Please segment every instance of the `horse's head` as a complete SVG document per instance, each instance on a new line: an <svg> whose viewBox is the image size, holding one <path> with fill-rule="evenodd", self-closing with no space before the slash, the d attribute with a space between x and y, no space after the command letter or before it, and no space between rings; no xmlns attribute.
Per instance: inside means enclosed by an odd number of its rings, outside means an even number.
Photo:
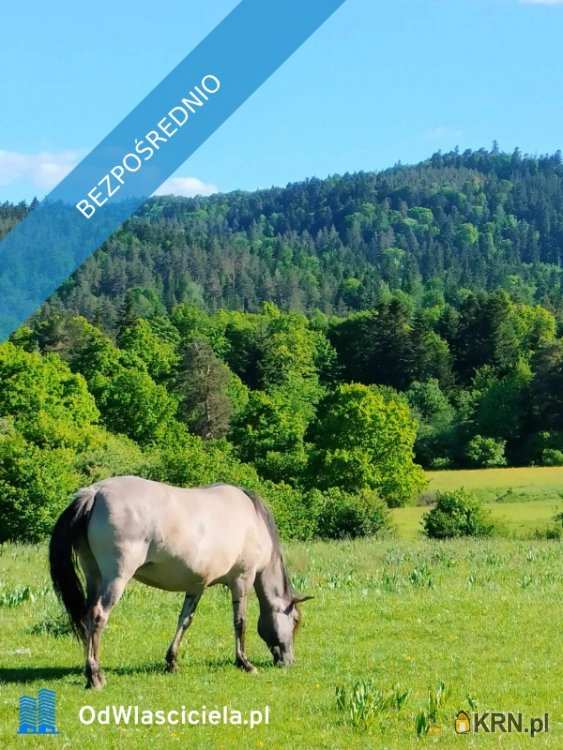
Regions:
<svg viewBox="0 0 563 750"><path fill-rule="evenodd" d="M283 606L275 607L266 611L261 611L258 623L258 633L265 642L272 654L275 666L288 666L292 664L294 659L293 650L293 638L301 617L297 604L313 598L312 596L305 596L293 595Z"/></svg>

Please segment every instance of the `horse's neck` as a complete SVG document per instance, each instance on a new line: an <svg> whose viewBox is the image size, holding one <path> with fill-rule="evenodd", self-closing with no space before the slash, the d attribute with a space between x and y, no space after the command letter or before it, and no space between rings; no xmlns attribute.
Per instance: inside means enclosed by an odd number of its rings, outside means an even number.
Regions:
<svg viewBox="0 0 563 750"><path fill-rule="evenodd" d="M265 606L270 607L277 605L284 605L288 596L287 583L287 579L283 559L280 554L274 554L268 565L263 570L258 572L255 579L255 588L261 608Z"/></svg>

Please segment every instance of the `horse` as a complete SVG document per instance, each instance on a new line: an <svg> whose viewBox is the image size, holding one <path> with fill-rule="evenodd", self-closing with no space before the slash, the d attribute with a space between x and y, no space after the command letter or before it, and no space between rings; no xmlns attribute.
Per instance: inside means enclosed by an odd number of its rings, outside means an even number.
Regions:
<svg viewBox="0 0 563 750"><path fill-rule="evenodd" d="M260 497L253 492L226 484L184 489L133 476L119 476L104 480L79 490L55 523L49 546L50 573L55 591L68 613L73 631L85 647L87 688L102 688L105 682L99 658L101 636L110 614L131 578L158 589L185 593L175 634L165 655L166 670L176 672L178 651L183 637L192 622L196 608L206 588L221 583L230 589L232 599L236 666L249 673L256 671L245 652L247 595L254 585L259 604L258 633L267 645L277 666L288 666L294 662L293 636L300 620L299 603L313 597L299 595L293 590L281 550L278 532L272 515ZM78 574L81 567L85 581L85 589Z"/></svg>

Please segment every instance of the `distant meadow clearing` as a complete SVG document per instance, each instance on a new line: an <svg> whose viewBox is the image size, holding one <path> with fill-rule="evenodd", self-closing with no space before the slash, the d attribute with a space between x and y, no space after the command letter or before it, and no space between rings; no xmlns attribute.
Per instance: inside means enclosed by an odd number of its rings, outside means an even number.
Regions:
<svg viewBox="0 0 563 750"><path fill-rule="evenodd" d="M421 520L431 505L437 492L444 492L462 487L468 490L488 508L497 527L497 534L505 537L528 538L545 528L556 513L563 511L563 467L526 467L513 468L461 470L426 472L428 486L419 499L417 505L394 509L391 514L398 535L404 539L414 539L422 534Z"/></svg>

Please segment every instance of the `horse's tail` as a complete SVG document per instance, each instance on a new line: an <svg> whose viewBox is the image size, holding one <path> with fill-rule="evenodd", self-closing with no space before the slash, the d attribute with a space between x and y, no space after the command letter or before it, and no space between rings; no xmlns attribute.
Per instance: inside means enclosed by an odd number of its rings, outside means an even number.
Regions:
<svg viewBox="0 0 563 750"><path fill-rule="evenodd" d="M51 537L49 547L49 557L51 578L55 592L63 604L69 616L74 633L79 640L85 640L83 621L86 607L86 597L84 588L78 574L78 562L76 556L76 550L79 542L85 538L89 520L94 503L96 492L95 488L85 488L78 492L69 506L65 509L56 522Z"/></svg>

